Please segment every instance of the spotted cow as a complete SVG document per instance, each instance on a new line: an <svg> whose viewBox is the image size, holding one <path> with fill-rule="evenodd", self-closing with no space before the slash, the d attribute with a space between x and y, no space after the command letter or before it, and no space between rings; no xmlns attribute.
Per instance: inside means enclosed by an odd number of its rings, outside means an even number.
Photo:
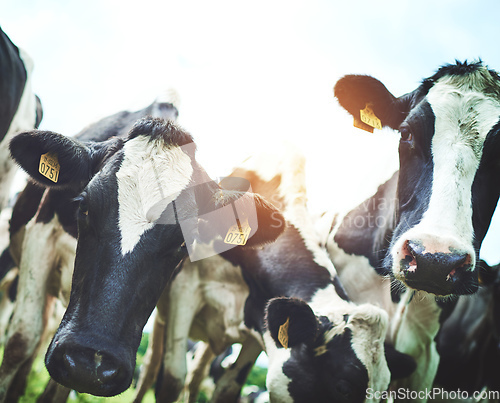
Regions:
<svg viewBox="0 0 500 403"><path fill-rule="evenodd" d="M269 156L252 157L221 182L222 186L234 177L249 179L253 190L275 203L285 215L286 223L275 218L274 226L285 226L284 231L275 242L257 249L233 249L197 262L185 262L182 269L164 295L164 309L159 310L160 318L155 329L166 333L162 376L157 384L156 395L158 401L176 401L185 381L187 371L186 352L188 336L206 341L211 348L202 361L206 363L233 343L243 343L239 357L218 381L212 400L218 402L236 401L250 369L263 349L267 352L269 359L267 386L271 402L339 401L352 402L365 400L367 387L386 390L391 377L385 353L392 368L399 366L401 372L409 373L413 368L413 361L391 349L385 350L384 343L388 321L387 313L371 304L356 305L348 301L331 262L319 243L307 210L303 158L299 153L291 151L280 158L274 152L272 160ZM190 386L189 401L196 401L196 389ZM156 362L150 364L153 369L159 367L158 353ZM289 331L279 331L284 324ZM150 383L155 378L149 374ZM162 345L156 349L161 353Z"/></svg>
<svg viewBox="0 0 500 403"><path fill-rule="evenodd" d="M18 197L13 209L10 225L10 254L15 264L20 270L17 296L6 337L4 357L0 369L0 401L16 401L24 392L27 376L53 310L61 303L63 312L69 300L76 247L77 230L76 215L78 205L74 200L81 192L83 185L65 189L42 187L30 180ZM93 141L96 150L125 137L138 119L147 116L155 116L174 121L178 115L178 110L170 101L175 97L168 93L160 95L157 100L147 107L135 112L122 111L102 119L86 127L74 137L80 141ZM57 318L56 328L61 318L60 314Z"/></svg>
<svg viewBox="0 0 500 403"><path fill-rule="evenodd" d="M84 142L47 131L26 132L15 137L10 144L12 156L38 184L59 191L82 189L76 199L78 235L70 298L67 310L46 354L46 366L52 378L61 384L79 391L101 396L112 396L120 393L130 386L135 366L135 358L143 328L164 288L186 256L202 258L199 246L225 235L237 222L248 222L251 227L246 247L254 247L273 240L283 230L269 226L272 214L280 214L273 206L256 194L221 189L207 174L195 159L196 148L191 135L170 121L157 118L143 118L136 123L125 139L115 138L102 143ZM59 169L57 184L38 172L40 156L49 152L58 161Z"/></svg>
<svg viewBox="0 0 500 403"><path fill-rule="evenodd" d="M23 50L15 46L0 27L0 159L1 163L0 170L0 209L6 206L9 199L10 187L16 171L14 163L10 157L8 145L13 135L21 131L37 128L42 118L42 108L39 98L32 92L31 83L31 75L33 68L33 61Z"/></svg>
<svg viewBox="0 0 500 403"><path fill-rule="evenodd" d="M439 360L434 340L448 307L443 312L443 304L457 296L477 292L478 280L476 264L482 240L485 236L500 193L500 182L496 179L500 173L500 77L481 63L458 62L441 68L412 92L396 99L381 82L370 76L348 74L336 83L334 92L339 102L363 127L388 127L400 132L399 155L400 169L366 201L345 214L324 216L326 221L324 242L347 290L357 301L378 303L389 312L391 320L390 338L398 350L412 355L419 364L411 378L399 384L415 390L431 388ZM391 277L394 291L402 292L399 304L391 302Z"/></svg>

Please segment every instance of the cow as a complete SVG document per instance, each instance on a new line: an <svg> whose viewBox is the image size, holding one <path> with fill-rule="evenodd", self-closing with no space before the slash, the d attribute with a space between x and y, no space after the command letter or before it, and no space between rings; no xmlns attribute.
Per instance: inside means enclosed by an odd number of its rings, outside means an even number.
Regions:
<svg viewBox="0 0 500 403"><path fill-rule="evenodd" d="M42 187L29 180L24 189L18 197L14 206L10 222L10 255L20 271L17 297L6 337L4 357L0 369L0 401L16 401L24 392L26 379L56 300L61 301L64 307L68 305L76 246L77 228L76 217L77 205L74 201L84 187L77 187L63 190ZM122 111L102 119L88 126L75 135L75 139L100 143L113 138L125 138L128 133L138 119L148 116L155 116L174 121L178 115L177 107L172 103L176 97L174 93L161 94L150 106L134 112Z"/></svg>
<svg viewBox="0 0 500 403"><path fill-rule="evenodd" d="M31 76L33 68L33 61L26 52L14 45L4 31L0 27L0 159L1 163L0 176L0 209L6 207L9 201L11 184L16 172L15 165L9 154L9 143L13 135L24 130L28 130L39 127L43 113L40 100L32 91L31 82Z"/></svg>
<svg viewBox="0 0 500 403"><path fill-rule="evenodd" d="M435 381L436 385L450 391L462 390L468 392L471 397L473 393L485 389L493 391L500 391L500 276L499 265L490 267L484 260L479 261L479 277L481 286L476 294L471 298L460 297L449 317L444 321L437 336L437 350L440 356L440 361Z"/></svg>
<svg viewBox="0 0 500 403"><path fill-rule="evenodd" d="M382 83L373 77L362 75L346 75L335 84L334 92L341 106L354 117L357 125L368 129L388 127L400 132L399 169L391 178L381 185L373 196L346 213L325 215L321 224L322 238L348 292L358 302L374 301L388 311L391 319L390 338L397 349L413 356L417 361L417 368L412 377L398 384L414 390L431 388L439 360L434 339L440 327L440 322L452 308L454 297L475 293L478 287L476 263L481 243L486 233L499 196L500 184L496 179L499 173L500 122L500 78L480 62L458 62L442 67L415 90L398 98L392 95ZM394 296L396 303L391 299L391 282Z"/></svg>
<svg viewBox="0 0 500 403"><path fill-rule="evenodd" d="M76 198L78 235L70 297L66 312L46 354L45 363L51 377L60 384L78 391L101 396L116 395L127 389L131 382L135 366L135 357L143 329L164 288L188 254L199 259L203 257L200 246L219 237L224 238L232 229L245 223L251 228L245 233L247 247L254 247L274 240L283 229L269 226L272 215L280 215L275 207L255 193L220 189L196 160L196 147L190 134L170 121L151 117L138 120L125 139L115 138L100 143L79 141L50 131L32 131L19 134L10 143L11 154L18 164L40 185L62 192L84 188ZM47 165L42 174L38 171L42 162Z"/></svg>
<svg viewBox="0 0 500 403"><path fill-rule="evenodd" d="M212 351L202 350L201 362L206 364L233 343L242 343L240 356L218 381L212 400L222 402L236 401L253 363L264 348L270 358L266 385L272 402L333 401L364 401L367 387L386 390L390 377L384 344L388 321L387 313L371 304L356 305L348 301L326 251L318 246L319 242L307 210L304 171L305 160L301 154L292 148L280 156L253 156L221 182L222 186L234 177L249 179L253 191L262 195L279 207L288 221L275 225L285 225L284 231L275 242L257 249L232 249L206 259L194 262L185 261L182 269L163 296L165 300L159 307L155 330L166 334L165 345L157 344L155 360L150 363L152 371L160 366L158 357L163 353L163 375L157 383L156 392L157 401L177 401L187 375L186 350L188 336L206 341ZM396 364L409 373L413 368L413 361L389 348L388 360L393 369ZM188 401L196 401L196 388L190 384ZM142 397L147 384L138 386L137 396ZM154 341L161 340L161 336L154 332ZM153 382L152 373L143 376ZM280 330L286 322L287 332ZM204 373L198 368L194 373Z"/></svg>

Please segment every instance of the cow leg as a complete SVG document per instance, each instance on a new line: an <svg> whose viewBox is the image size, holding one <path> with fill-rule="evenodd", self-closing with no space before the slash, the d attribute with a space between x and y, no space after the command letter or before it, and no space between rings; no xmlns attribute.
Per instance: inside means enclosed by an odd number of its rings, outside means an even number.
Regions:
<svg viewBox="0 0 500 403"><path fill-rule="evenodd" d="M72 390L61 385L56 382L51 378L48 383L43 393L37 398L37 403L65 403L71 391Z"/></svg>
<svg viewBox="0 0 500 403"><path fill-rule="evenodd" d="M209 366L215 356L209 344L205 342L200 341L194 355L193 361L191 364L191 368L186 377L187 391L184 400L190 403L196 403L199 393L201 382L207 377L209 370Z"/></svg>
<svg viewBox="0 0 500 403"><path fill-rule="evenodd" d="M47 282L52 266L54 247L53 241L56 237L53 231L53 225L37 223L26 229L23 245L23 253L20 261L18 291L12 317L8 328L3 360L0 369L0 402L4 402L9 388L21 366L34 355L40 342L43 331L46 324L44 320L44 312L46 308Z"/></svg>
<svg viewBox="0 0 500 403"><path fill-rule="evenodd" d="M417 364L417 368L409 377L398 380L392 383L391 388L403 388L414 391L431 390L436 375L439 362L439 355L436 348L435 338L440 326L439 321L441 310L433 297L425 297L420 300L417 296L411 298L413 291L406 291L398 305L398 309L391 327L392 336L396 350L411 355L415 360Z"/></svg>
<svg viewBox="0 0 500 403"><path fill-rule="evenodd" d="M213 402L237 402L244 384L250 371L259 355L262 351L262 346L253 336L248 336L243 343L241 350L235 363L228 368L226 370L217 383L212 399Z"/></svg>
<svg viewBox="0 0 500 403"><path fill-rule="evenodd" d="M165 331L165 318L158 312L155 317L152 333L150 337L148 347L143 362L141 373L136 387L136 391L134 399L135 403L141 402L146 393L153 384L157 377L161 366L164 349Z"/></svg>
<svg viewBox="0 0 500 403"><path fill-rule="evenodd" d="M169 290L168 317L166 329L166 334L163 377L157 386L156 395L157 401L168 402L172 402L176 401L184 386L187 370L186 358L188 338L193 319L201 304L202 296L199 289L200 282L196 265L191 265L182 269L176 277Z"/></svg>

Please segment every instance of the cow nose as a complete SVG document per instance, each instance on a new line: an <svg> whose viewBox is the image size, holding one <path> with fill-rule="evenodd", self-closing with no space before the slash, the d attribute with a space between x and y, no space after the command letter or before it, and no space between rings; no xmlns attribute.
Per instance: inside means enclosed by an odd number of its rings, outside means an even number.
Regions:
<svg viewBox="0 0 500 403"><path fill-rule="evenodd" d="M132 377L132 373L128 370L126 365L122 364L119 359L108 353L75 346L64 348L64 346L60 346L59 352L55 351L46 362L47 367L51 375L58 383L83 393L88 393L99 396L113 396L122 392L127 389L130 384Z"/></svg>
<svg viewBox="0 0 500 403"><path fill-rule="evenodd" d="M404 274L407 285L413 288L426 291L437 295L464 294L470 293L475 291L473 277L471 270L472 257L466 252L451 248L447 248L448 252L439 251L426 249L422 242L414 240L408 240L404 243L402 254L405 258L401 261L402 271Z"/></svg>

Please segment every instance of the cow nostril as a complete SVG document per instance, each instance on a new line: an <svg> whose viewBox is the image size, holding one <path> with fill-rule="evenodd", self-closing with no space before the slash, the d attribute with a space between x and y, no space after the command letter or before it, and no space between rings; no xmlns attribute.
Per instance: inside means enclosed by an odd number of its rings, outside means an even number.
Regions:
<svg viewBox="0 0 500 403"><path fill-rule="evenodd" d="M415 243L411 241L407 240L403 245L404 265L405 263L406 267L405 271L410 272L415 272L417 268L417 264L416 255L418 252L418 244Z"/></svg>

